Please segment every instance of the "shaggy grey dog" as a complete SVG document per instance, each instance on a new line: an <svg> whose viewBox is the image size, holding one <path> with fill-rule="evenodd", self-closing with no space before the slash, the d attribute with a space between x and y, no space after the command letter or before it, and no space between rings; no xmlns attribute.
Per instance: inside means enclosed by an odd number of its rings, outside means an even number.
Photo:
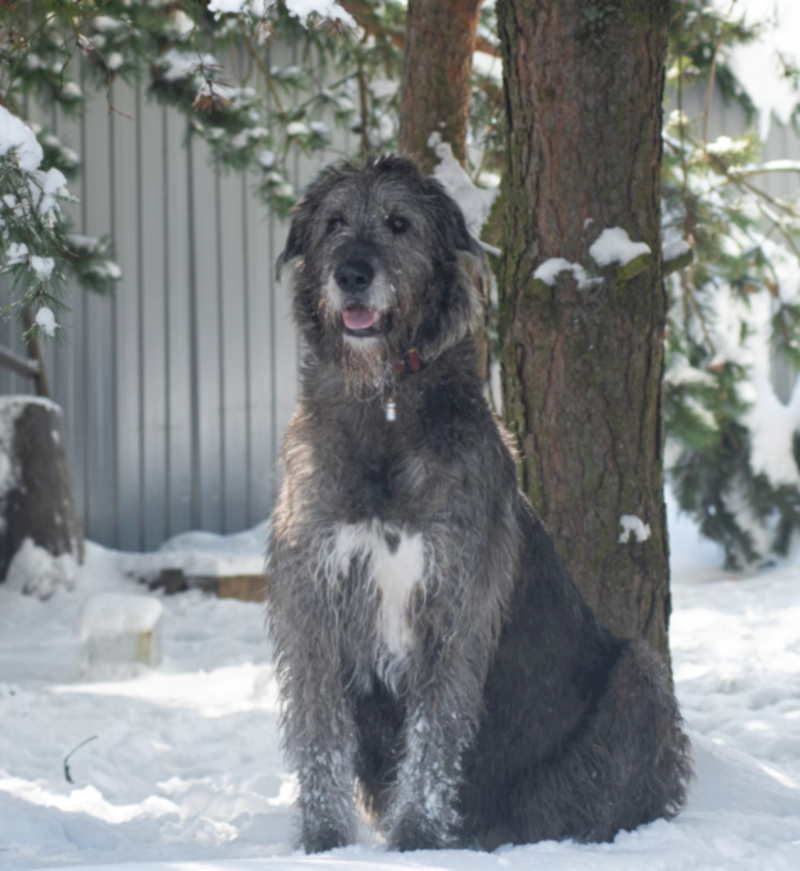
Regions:
<svg viewBox="0 0 800 871"><path fill-rule="evenodd" d="M303 845L309 853L352 843L357 831L356 790L395 850L463 846L483 848L548 839L611 840L617 832L680 810L690 772L688 745L663 664L641 643L618 639L599 626L562 565L541 522L517 487L513 454L487 404L477 371L475 333L483 311L476 281L483 259L458 207L435 182L406 160L387 156L359 169L345 164L324 171L296 209L282 263L296 258L294 312L305 346L300 403L287 432L283 455L286 479L272 520L269 624L277 655L286 751L300 774Z"/></svg>

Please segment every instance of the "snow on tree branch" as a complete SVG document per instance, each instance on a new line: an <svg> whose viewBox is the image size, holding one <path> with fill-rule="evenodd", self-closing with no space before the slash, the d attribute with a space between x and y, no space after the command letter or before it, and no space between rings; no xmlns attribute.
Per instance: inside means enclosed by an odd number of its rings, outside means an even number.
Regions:
<svg viewBox="0 0 800 871"><path fill-rule="evenodd" d="M28 332L32 337L41 332L51 336L55 334L55 319L51 307L63 307L54 291L63 276L66 268L74 268L81 259L83 268L98 269L98 258L94 256L77 257L73 253L68 234L68 225L63 216L60 204L70 199L66 179L61 171L53 167L43 171L44 150L32 130L6 108L0 105L0 189L3 193L0 202L0 272L10 273L21 290L18 297L4 308L5 314L17 309L39 308L34 325ZM97 282L107 286L112 276ZM94 248L90 255L103 253Z"/></svg>

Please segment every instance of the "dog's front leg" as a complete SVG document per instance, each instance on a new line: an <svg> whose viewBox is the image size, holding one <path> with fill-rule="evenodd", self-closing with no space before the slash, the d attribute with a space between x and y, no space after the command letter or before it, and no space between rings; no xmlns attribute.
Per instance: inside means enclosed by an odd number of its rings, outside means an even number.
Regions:
<svg viewBox="0 0 800 871"><path fill-rule="evenodd" d="M456 805L461 776L461 758L474 735L477 723L485 668L472 657L466 655L464 644L451 638L418 671L408 693L409 704L404 735L405 751L398 773L393 796L384 822L390 847L401 851L455 846L459 817Z"/></svg>
<svg viewBox="0 0 800 871"><path fill-rule="evenodd" d="M357 818L354 799L355 728L352 709L344 693L344 680L335 635L328 624L330 615L318 608L313 595L305 596L303 592L313 592L310 582L303 584L296 573L288 572L284 575L276 571L273 575L270 615L283 708L282 720L285 750L289 761L297 771L300 783L301 841L307 853L320 852L351 843L355 840Z"/></svg>
<svg viewBox="0 0 800 871"><path fill-rule="evenodd" d="M328 709L329 718L327 723L317 722L313 724L306 722L304 732L307 737L302 738L292 754L296 760L300 784L301 838L306 853L322 852L354 842L356 834L356 816L354 802L354 745L351 726L336 710Z"/></svg>

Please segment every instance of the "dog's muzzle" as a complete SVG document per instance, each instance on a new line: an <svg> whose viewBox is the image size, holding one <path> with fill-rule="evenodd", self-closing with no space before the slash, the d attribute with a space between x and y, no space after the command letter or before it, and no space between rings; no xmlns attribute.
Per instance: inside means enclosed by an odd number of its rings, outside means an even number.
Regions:
<svg viewBox="0 0 800 871"><path fill-rule="evenodd" d="M334 271L334 278L342 293L342 317L345 331L355 336L371 336L379 332L380 312L369 304L370 289L376 272L369 262L363 259L350 258L340 263Z"/></svg>

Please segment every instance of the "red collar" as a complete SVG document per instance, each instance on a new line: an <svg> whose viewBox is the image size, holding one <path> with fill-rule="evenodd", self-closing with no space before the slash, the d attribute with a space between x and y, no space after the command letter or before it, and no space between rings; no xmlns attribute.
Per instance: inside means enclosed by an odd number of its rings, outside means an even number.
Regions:
<svg viewBox="0 0 800 871"><path fill-rule="evenodd" d="M416 348L412 348L404 355L402 359L396 362L395 366L395 370L398 374L409 375L422 369L425 365Z"/></svg>

